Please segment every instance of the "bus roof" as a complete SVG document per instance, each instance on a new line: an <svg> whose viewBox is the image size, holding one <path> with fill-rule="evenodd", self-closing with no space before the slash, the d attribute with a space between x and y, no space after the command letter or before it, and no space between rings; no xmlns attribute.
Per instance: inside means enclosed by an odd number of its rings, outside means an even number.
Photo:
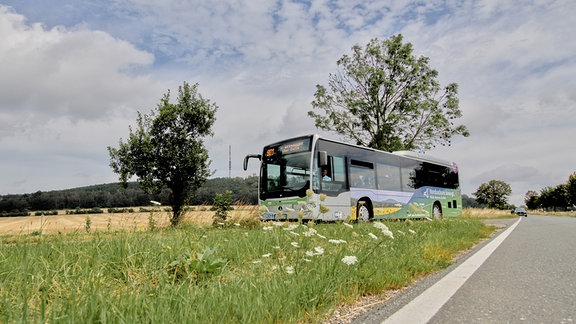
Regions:
<svg viewBox="0 0 576 324"><path fill-rule="evenodd" d="M309 137L317 139L321 139L340 144L364 149L373 151L377 151L417 160L424 162L426 162L448 166L454 166L455 163L445 160L437 158L420 153L405 150L403 151L399 151L389 152L376 149L359 145L348 143L341 141L333 139L328 138L318 134L308 134L285 139L268 145L275 145L279 144L283 142L297 139L302 138Z"/></svg>
<svg viewBox="0 0 576 324"><path fill-rule="evenodd" d="M391 153L393 154L414 159L425 162L429 162L431 163L444 165L449 166L451 166L455 163L445 160L444 160L430 156L424 154L411 151L395 151Z"/></svg>

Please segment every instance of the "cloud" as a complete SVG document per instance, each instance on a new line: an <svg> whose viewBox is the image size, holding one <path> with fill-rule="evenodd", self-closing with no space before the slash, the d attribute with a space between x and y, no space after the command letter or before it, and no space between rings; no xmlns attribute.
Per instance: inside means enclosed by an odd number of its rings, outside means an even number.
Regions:
<svg viewBox="0 0 576 324"><path fill-rule="evenodd" d="M116 39L103 32L80 29L69 29L59 26L47 30L39 23L29 25L23 17L0 5L0 32L3 40L0 46L0 68L4 74L0 79L1 111L19 114L38 121L61 116L75 120L88 119L99 119L133 101L127 98L134 98L155 88L149 76L137 72L153 62L153 55L139 50L127 42Z"/></svg>
<svg viewBox="0 0 576 324"><path fill-rule="evenodd" d="M83 174L93 176L84 180L89 184L114 178L107 166L106 146L116 144L119 137L126 137L128 125L134 123L136 110L148 113L168 89L175 91L181 82L199 83L199 92L219 105L214 137L207 141L216 176L228 176L228 146L232 147L232 176L250 175L240 169L244 154L258 153L265 144L289 137L314 132L313 122L307 115L316 84L326 84L329 74L336 72L336 61L355 44L365 45L374 36L383 39L401 32L418 54L429 57L431 66L438 70L441 83L458 82L462 122L471 130L471 138L454 138L452 147L438 148L429 153L457 162L460 167L463 192L471 194L487 178L500 177L511 182L515 204L521 203L525 191L563 183L573 170L574 128L576 121L576 61L571 22L576 10L576 2L567 0L530 2L518 1L377 1L188 1L117 0L89 1L54 0L48 3L6 0L14 9L0 6L0 132L0 155L16 157L10 161L3 160L1 177L11 183L23 183L24 175L29 174L28 185L3 186L0 192L15 192L78 184ZM42 169L32 159L36 152L42 152L47 169ZM73 168L65 161L76 161Z"/></svg>

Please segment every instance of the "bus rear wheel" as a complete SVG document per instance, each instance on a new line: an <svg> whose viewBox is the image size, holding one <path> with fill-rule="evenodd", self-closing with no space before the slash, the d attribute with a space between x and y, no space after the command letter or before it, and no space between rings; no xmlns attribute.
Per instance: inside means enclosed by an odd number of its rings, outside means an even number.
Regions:
<svg viewBox="0 0 576 324"><path fill-rule="evenodd" d="M366 222L370 221L371 217L371 214L370 207L366 201L359 201L357 207L357 221L360 222Z"/></svg>
<svg viewBox="0 0 576 324"><path fill-rule="evenodd" d="M441 206L439 202L435 202L433 206L433 218L438 220L443 218Z"/></svg>

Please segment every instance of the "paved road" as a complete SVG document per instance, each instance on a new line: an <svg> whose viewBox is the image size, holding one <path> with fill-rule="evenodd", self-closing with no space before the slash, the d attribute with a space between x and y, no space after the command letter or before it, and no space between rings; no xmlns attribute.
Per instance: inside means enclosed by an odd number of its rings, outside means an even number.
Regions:
<svg viewBox="0 0 576 324"><path fill-rule="evenodd" d="M355 323L379 323L396 317L403 309L407 309L428 292L432 291L443 282L452 282L465 275L452 275L470 263L492 244L495 249L477 270L466 276L458 290L434 311L432 315L415 320L405 319L404 322L457 323L576 323L576 218L560 217L530 216L522 219L516 225L515 220L508 221L511 231L501 233L503 240L499 246L494 242L487 242L467 259L463 259L446 271L430 278L385 304L379 309L356 320ZM435 293L440 298L446 288ZM499 240L497 236L493 241Z"/></svg>

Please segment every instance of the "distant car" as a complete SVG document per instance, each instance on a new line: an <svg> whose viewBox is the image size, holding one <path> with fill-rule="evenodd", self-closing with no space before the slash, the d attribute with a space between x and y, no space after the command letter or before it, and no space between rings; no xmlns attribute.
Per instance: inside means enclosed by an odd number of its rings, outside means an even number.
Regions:
<svg viewBox="0 0 576 324"><path fill-rule="evenodd" d="M527 217L527 212L524 208L520 207L519 207L514 210L514 212L515 214L522 217L522 216Z"/></svg>

